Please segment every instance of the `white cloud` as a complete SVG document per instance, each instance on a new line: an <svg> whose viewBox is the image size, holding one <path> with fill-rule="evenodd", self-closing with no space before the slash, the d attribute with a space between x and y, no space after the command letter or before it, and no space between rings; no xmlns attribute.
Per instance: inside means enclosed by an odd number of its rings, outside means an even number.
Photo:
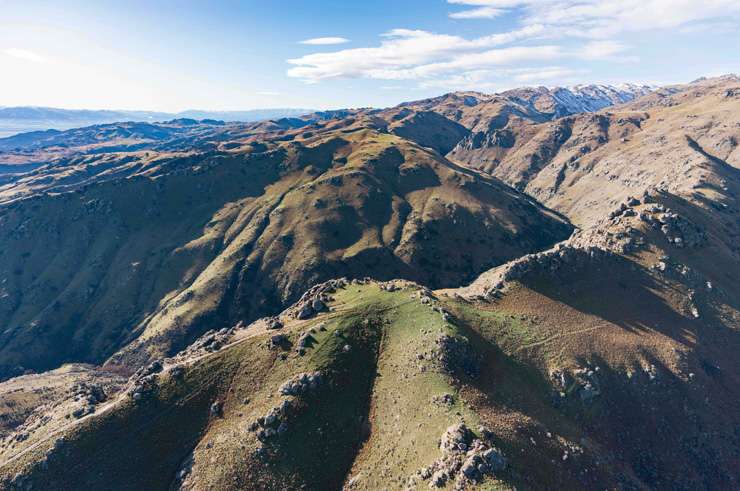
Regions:
<svg viewBox="0 0 740 491"><path fill-rule="evenodd" d="M488 6L493 7L508 8L517 6L523 2L520 0L447 0L448 3L453 4L469 6Z"/></svg>
<svg viewBox="0 0 740 491"><path fill-rule="evenodd" d="M334 79L360 78L382 80L415 80L419 87L448 86L467 86L478 83L479 88L502 85L497 81L503 73L513 82L533 82L565 78L583 72L583 68L553 68L551 63L569 59L571 65L601 60L616 62L635 62L640 60L620 38L639 31L654 32L663 29L678 30L696 25L721 22L725 25L737 25L740 18L740 0L571 0L447 0L448 4L463 7L461 11L449 13L450 17L458 19L491 18L505 13L520 22L518 28L470 39L461 36L410 29L395 29L383 34L378 45L332 51L317 52L289 60L288 76L312 83ZM524 65L546 65L528 68L527 72L514 72Z"/></svg>
<svg viewBox="0 0 740 491"><path fill-rule="evenodd" d="M540 84L545 81L555 81L562 84L575 82L577 76L587 73L587 70L573 69L557 66L547 66L545 67L527 67L507 69L503 68L498 68L494 70L475 70L449 76L445 78L426 80L420 83L421 88L430 88L448 90L502 91L515 85L528 84Z"/></svg>
<svg viewBox="0 0 740 491"><path fill-rule="evenodd" d="M508 10L520 14L524 24L544 24L562 35L601 38L609 37L625 32L675 28L689 23L714 19L723 19L734 18L736 26L740 10L740 3L736 0L533 0L448 0L448 3Z"/></svg>
<svg viewBox="0 0 740 491"><path fill-rule="evenodd" d="M680 32L684 34L690 34L710 32L713 34L731 34L736 32L738 28L737 24L731 21L713 20L709 20L707 21L700 21L695 23L691 23L686 25L680 29Z"/></svg>
<svg viewBox="0 0 740 491"><path fill-rule="evenodd" d="M300 44L311 45L332 45L343 44L348 42L351 40L341 37L320 37L318 38L313 38L304 40L299 42Z"/></svg>
<svg viewBox="0 0 740 491"><path fill-rule="evenodd" d="M259 91L255 92L259 95L266 96L278 96L282 94L280 92L272 91Z"/></svg>
<svg viewBox="0 0 740 491"><path fill-rule="evenodd" d="M539 68L525 69L513 74L513 79L519 82L525 83L534 82L538 82L546 80L564 80L587 72L587 70L581 70L559 67L545 67Z"/></svg>
<svg viewBox="0 0 740 491"><path fill-rule="evenodd" d="M5 55L13 57L19 59L36 63L43 63L47 61L44 57L32 51L24 49L16 48L7 48L2 51Z"/></svg>
<svg viewBox="0 0 740 491"><path fill-rule="evenodd" d="M492 7L480 7L478 8L465 10L448 14L449 17L455 19L490 19L503 14L504 10L499 9Z"/></svg>
<svg viewBox="0 0 740 491"><path fill-rule="evenodd" d="M627 48L623 43L611 40L605 40L603 41L594 41L586 43L578 52L581 58L588 60L601 59L613 57L613 56L626 50Z"/></svg>
<svg viewBox="0 0 740 491"><path fill-rule="evenodd" d="M562 56L563 52L558 46L546 45L545 46L511 47L458 55L449 61L432 63L415 67L407 78L423 78L455 71L464 71L479 70L494 66L512 65L519 62L530 61L551 60Z"/></svg>
<svg viewBox="0 0 740 491"><path fill-rule="evenodd" d="M314 53L287 61L294 66L288 70L288 75L311 82L329 79L350 78L364 78L392 80L422 78L442 71L484 65L495 65L558 55L557 50L551 46L516 47L493 50L491 48L525 38L531 38L542 32L542 26L532 25L520 30L486 36L470 40L457 36L438 34L420 30L396 29L383 34L381 44L375 47L347 49L338 51Z"/></svg>

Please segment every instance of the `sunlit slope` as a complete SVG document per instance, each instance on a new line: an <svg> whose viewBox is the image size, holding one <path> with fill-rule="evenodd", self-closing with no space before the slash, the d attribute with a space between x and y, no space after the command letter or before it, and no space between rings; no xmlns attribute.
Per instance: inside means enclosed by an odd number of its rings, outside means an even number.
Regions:
<svg viewBox="0 0 740 491"><path fill-rule="evenodd" d="M547 488L590 489L594 487L710 488L731 482L731 412L736 405L733 393L721 394L734 382L713 368L718 345L736 342L732 334L691 347L686 341L650 323L656 314L654 302L637 301L629 310L617 303L611 311L588 309L589 298L611 294L594 276L570 278L568 289L552 285L546 274L512 285L498 301L481 303L437 294L409 283L340 283L316 291L280 316L284 327L270 331L264 321L217 335L221 348L193 348L164 363L163 371L135 376L125 394L68 427L43 426L22 442L4 448L2 474L17 483L55 483L50 489L108 488L125 489L298 489L374 489L392 487L416 489L465 487L471 489ZM598 259L598 271L611 274L617 281L646 281L618 260ZM683 331L692 330L692 322L668 302L657 315ZM323 298L331 310L301 321L294 317L311 298ZM659 442L643 429L663 435ZM713 405L704 403L710 393Z"/></svg>

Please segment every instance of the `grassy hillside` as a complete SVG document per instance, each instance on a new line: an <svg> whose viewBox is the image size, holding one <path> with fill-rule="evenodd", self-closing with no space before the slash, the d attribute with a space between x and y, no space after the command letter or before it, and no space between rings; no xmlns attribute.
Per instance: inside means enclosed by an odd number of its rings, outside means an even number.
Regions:
<svg viewBox="0 0 740 491"><path fill-rule="evenodd" d="M496 96L460 92L384 110L355 110L208 129L191 122L193 137L111 151L94 144L37 151L54 156L50 164L3 182L0 197L0 377L26 374L0 383L0 489L364 490L389 489L611 489L708 490L737 488L740 324L739 172L733 123L737 108L736 78L727 77L661 90L623 107L557 119L559 103L547 89L523 89ZM580 228L536 202L536 197L567 214ZM35 374L71 361L93 362ZM526 195L484 173L488 172L530 193ZM440 155L454 146L451 153L464 167ZM83 129L75 137L95 137Z"/></svg>
<svg viewBox="0 0 740 491"><path fill-rule="evenodd" d="M618 487L704 489L731 483L732 414L737 398L718 389L738 386L725 376L711 371L708 357L718 342L708 341L694 348L656 328L629 332L619 319L620 305L610 312L595 312L587 308L585 291L594 296L611 295L611 287L589 278L576 279L564 290L541 278L537 284L520 285L493 303L476 303L454 296L436 295L410 283L350 283L330 294L330 311L306 320L296 320L292 309L280 317L285 325L281 330L264 330L260 323L234 331L217 351L190 350L169 361L142 398L134 401L131 388L98 411L66 427L41 426L27 439L2 448L1 475L16 483L55 482L53 489L105 488L110 489L329 489L428 488L440 469L448 469L441 488L518 489ZM507 464L467 478L462 469L477 445L494 450ZM447 430L460 422L468 429L465 451L452 454L444 448ZM654 304L647 302L630 310L631 322L650 323ZM301 374L321 374L317 383L285 393L286 382L300 380ZM617 283L628 280L629 268L604 263ZM736 343L736 336L726 332L722 343ZM643 427L663 435L657 441ZM702 399L714 393L711 407ZM269 340L276 335L285 336L275 344Z"/></svg>
<svg viewBox="0 0 740 491"><path fill-rule="evenodd" d="M0 337L0 364L6 377L28 369L45 370L69 361L100 362L127 346L113 361L136 366L149 358L174 353L206 330L278 312L314 283L339 276L413 279L432 286L453 286L511 258L549 246L571 233L567 222L495 180L476 175L407 140L360 126L352 130L328 131L254 152L253 145L228 153L101 159L123 175L94 174L83 187L75 177L67 190L62 181L93 167L88 158L76 165L59 167L53 192L22 200L0 209L0 292L0 322L7 327Z"/></svg>

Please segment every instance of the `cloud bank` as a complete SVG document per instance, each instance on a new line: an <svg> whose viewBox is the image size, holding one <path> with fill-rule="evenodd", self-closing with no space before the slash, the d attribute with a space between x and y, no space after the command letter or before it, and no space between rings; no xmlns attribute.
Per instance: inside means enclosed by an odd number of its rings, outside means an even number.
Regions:
<svg viewBox="0 0 740 491"><path fill-rule="evenodd" d="M471 39L459 36L414 29L394 29L380 35L379 45L333 51L317 52L287 60L290 65L287 74L311 84L334 79L370 79L392 81L406 80L415 81L419 87L442 86L457 88L476 83L481 87L501 74L507 74L514 80L522 82L560 78L584 71L552 65L564 61L572 63L598 61L633 62L639 60L620 36L633 32L683 28L717 22L737 24L740 13L740 2L735 0L551 0L446 0L451 9L449 16L457 20L490 19L504 15L514 17L516 29ZM306 44L335 44L321 40L344 38L318 38L302 42Z"/></svg>
<svg viewBox="0 0 740 491"><path fill-rule="evenodd" d="M32 51L24 49L18 48L7 48L2 51L3 54L19 59L36 63L43 63L47 61L44 57Z"/></svg>

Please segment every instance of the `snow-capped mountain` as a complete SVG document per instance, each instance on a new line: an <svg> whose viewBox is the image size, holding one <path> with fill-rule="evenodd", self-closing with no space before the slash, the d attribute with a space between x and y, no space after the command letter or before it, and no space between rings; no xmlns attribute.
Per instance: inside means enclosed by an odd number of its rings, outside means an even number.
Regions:
<svg viewBox="0 0 740 491"><path fill-rule="evenodd" d="M644 85L628 84L612 85L591 84L587 85L578 85L570 87L556 87L549 90L552 96L563 108L568 113L593 112L612 105L628 102L651 92L655 88Z"/></svg>
<svg viewBox="0 0 740 491"><path fill-rule="evenodd" d="M527 113L536 115L544 120L580 113L597 111L616 104L625 103L649 93L656 89L651 86L631 84L610 85L598 84L589 84L566 87L525 87L509 90L490 96L494 101L502 97L506 100L524 108Z"/></svg>

